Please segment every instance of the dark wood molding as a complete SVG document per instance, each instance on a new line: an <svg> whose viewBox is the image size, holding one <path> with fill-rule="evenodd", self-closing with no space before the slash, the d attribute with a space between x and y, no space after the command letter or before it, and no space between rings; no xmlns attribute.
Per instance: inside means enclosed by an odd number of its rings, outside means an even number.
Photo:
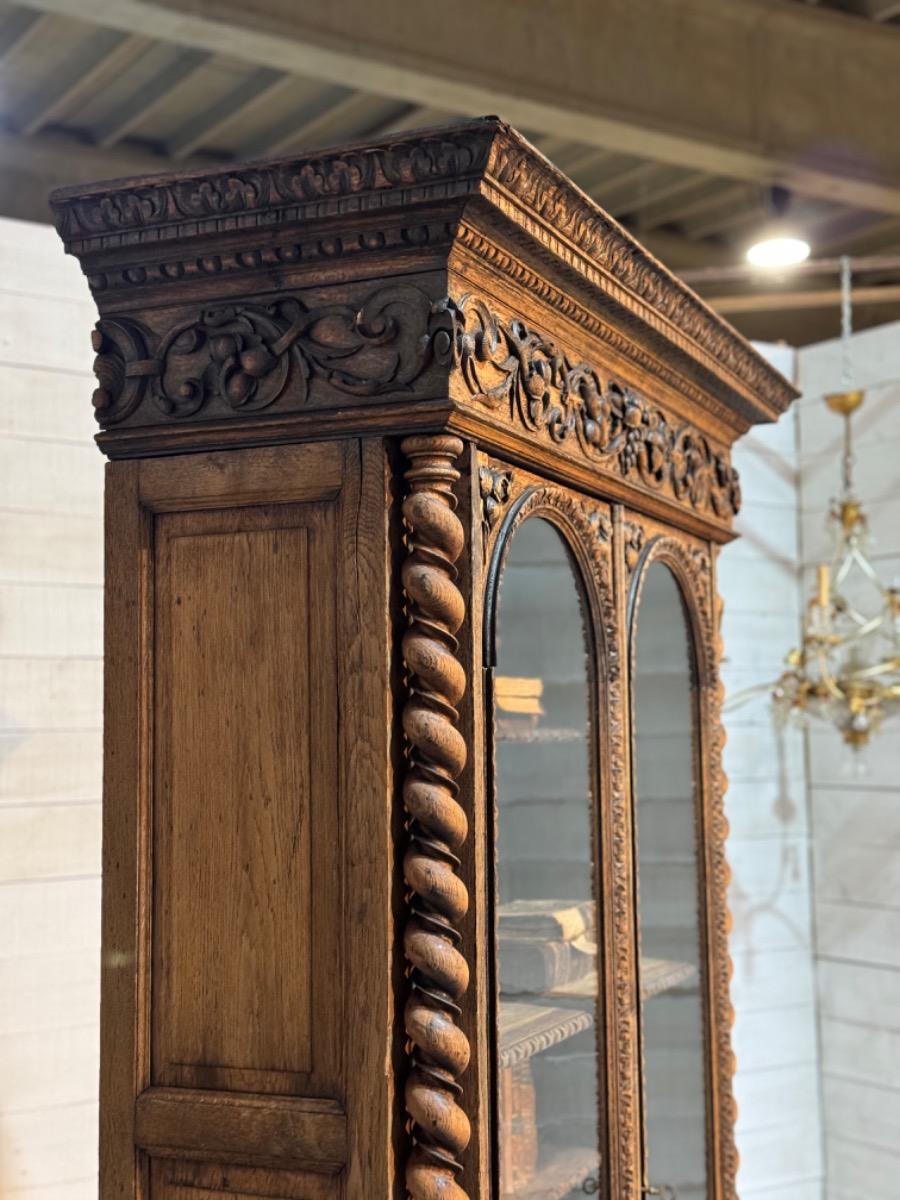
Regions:
<svg viewBox="0 0 900 1200"><path fill-rule="evenodd" d="M651 363L671 358L695 385L732 411L738 424L775 418L795 394L791 386L726 323L512 129L494 117L452 127L401 134L381 142L344 147L299 158L184 175L161 175L54 192L51 201L66 248L79 256L102 309L113 311L122 301L116 297L149 287L173 296L186 286L214 285L222 276L245 272L255 291L263 290L258 281L309 270L346 276L350 261L404 257L405 248L444 258L456 238L490 260L492 245L542 273L563 292L582 291L592 309L600 308L620 327L619 342L626 354L636 329L643 329ZM400 209L405 223L390 222Z"/></svg>

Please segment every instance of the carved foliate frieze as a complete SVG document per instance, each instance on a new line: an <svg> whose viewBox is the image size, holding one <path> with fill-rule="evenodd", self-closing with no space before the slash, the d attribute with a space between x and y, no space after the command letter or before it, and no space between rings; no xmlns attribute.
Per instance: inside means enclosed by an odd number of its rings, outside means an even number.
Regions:
<svg viewBox="0 0 900 1200"><path fill-rule="evenodd" d="M473 405L502 416L524 436L548 442L624 479L723 521L739 511L739 478L725 451L715 449L704 435L688 424L675 425L663 410L595 365L573 359L562 347L518 318L503 319L476 296L433 301L423 289L407 283L375 288L357 302L309 303L300 295L280 296L266 303L242 300L204 307L158 334L130 316L101 318L94 332L97 420L107 428L129 419L148 399L158 415L146 414L149 422L190 418L206 410L244 415L283 403L292 410L305 408L313 386L357 399L414 396L422 374L431 366L447 372L447 388L457 375Z"/></svg>
<svg viewBox="0 0 900 1200"><path fill-rule="evenodd" d="M131 318L101 318L94 333L95 371L100 385L93 397L99 423L108 427L132 415L147 393L162 416L178 419L193 416L212 402L241 414L273 406L290 384L292 406L303 407L314 380L348 396L367 397L406 392L433 357L430 330L433 303L425 292L413 286L398 284L375 289L359 305L338 303L309 306L298 296L278 298L269 303L239 302L204 307L197 316L181 320L159 337Z"/></svg>
<svg viewBox="0 0 900 1200"><path fill-rule="evenodd" d="M724 519L737 513L740 505L739 479L725 452L714 449L707 438L687 424L675 426L659 407L591 364L573 360L562 347L518 318L504 319L479 297L469 294L442 302L447 324L446 335L455 365L469 395L475 403L502 414L517 425L649 489L663 492L699 511Z"/></svg>

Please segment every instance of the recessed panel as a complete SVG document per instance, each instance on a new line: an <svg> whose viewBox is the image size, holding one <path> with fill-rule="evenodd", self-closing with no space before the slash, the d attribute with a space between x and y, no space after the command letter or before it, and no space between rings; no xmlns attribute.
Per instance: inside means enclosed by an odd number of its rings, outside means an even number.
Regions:
<svg viewBox="0 0 900 1200"><path fill-rule="evenodd" d="M312 914L312 844L317 800L311 747L321 719L321 678L329 637L311 580L329 568L321 558L319 530L300 507L160 516L156 529L154 794L152 1055L154 1082L242 1090L290 1091L290 1079L314 1071L312 1014L315 929Z"/></svg>

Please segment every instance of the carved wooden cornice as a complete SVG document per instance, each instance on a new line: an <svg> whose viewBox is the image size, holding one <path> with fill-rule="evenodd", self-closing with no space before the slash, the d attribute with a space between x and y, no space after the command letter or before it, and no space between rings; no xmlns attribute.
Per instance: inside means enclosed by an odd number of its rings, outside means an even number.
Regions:
<svg viewBox="0 0 900 1200"><path fill-rule="evenodd" d="M266 304L252 300L205 306L194 316L181 316L159 333L131 316L100 318L94 333L96 387L94 401L98 422L107 431L123 424L177 423L223 413L246 418L267 409L294 413L325 404L361 405L387 395L399 404L441 393L507 424L520 438L561 449L610 475L720 521L729 521L739 510L741 488L726 448L714 446L696 426L676 421L661 408L595 365L573 359L563 348L519 318L502 318L478 296L432 300L421 288L399 283L367 290L353 303L309 304L303 295L282 295ZM423 375L431 367L438 374L424 387Z"/></svg>
<svg viewBox="0 0 900 1200"><path fill-rule="evenodd" d="M568 289L577 281L591 302L618 313L636 347L643 327L648 345L676 352L683 374L733 412L738 423L774 418L796 394L787 382L727 324L520 136L495 117L446 128L425 130L292 159L182 175L163 175L56 191L51 200L66 247L80 257L97 296L150 284L169 289L211 275L302 269L369 253L396 254L417 244L436 247L478 224L480 211L515 257L538 261ZM232 244L211 248L211 234ZM403 229L396 223L399 209L404 213Z"/></svg>

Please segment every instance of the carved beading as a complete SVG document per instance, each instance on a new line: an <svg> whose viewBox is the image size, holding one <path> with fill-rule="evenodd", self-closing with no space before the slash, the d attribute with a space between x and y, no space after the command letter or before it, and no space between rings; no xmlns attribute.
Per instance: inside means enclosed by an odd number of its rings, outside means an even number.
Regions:
<svg viewBox="0 0 900 1200"><path fill-rule="evenodd" d="M405 1030L413 1051L404 1094L413 1143L406 1167L406 1188L414 1200L468 1200L456 1180L470 1135L469 1121L460 1104L460 1079L470 1060L469 1040L459 1026L460 1002L468 986L469 973L457 926L468 910L468 893L458 874L458 853L467 838L467 817L458 799L457 779L467 760L466 744L458 728L457 705L467 686L455 635L465 617L465 602L456 582L455 563L463 549L464 535L452 489L460 474L454 466L464 444L453 436L406 437L401 446L410 464L404 476L410 488L403 505L408 551L401 570L408 621L401 648L408 677L408 696L402 715L408 755L402 791L409 841L403 864L410 908L402 940L410 985L404 1013Z"/></svg>

